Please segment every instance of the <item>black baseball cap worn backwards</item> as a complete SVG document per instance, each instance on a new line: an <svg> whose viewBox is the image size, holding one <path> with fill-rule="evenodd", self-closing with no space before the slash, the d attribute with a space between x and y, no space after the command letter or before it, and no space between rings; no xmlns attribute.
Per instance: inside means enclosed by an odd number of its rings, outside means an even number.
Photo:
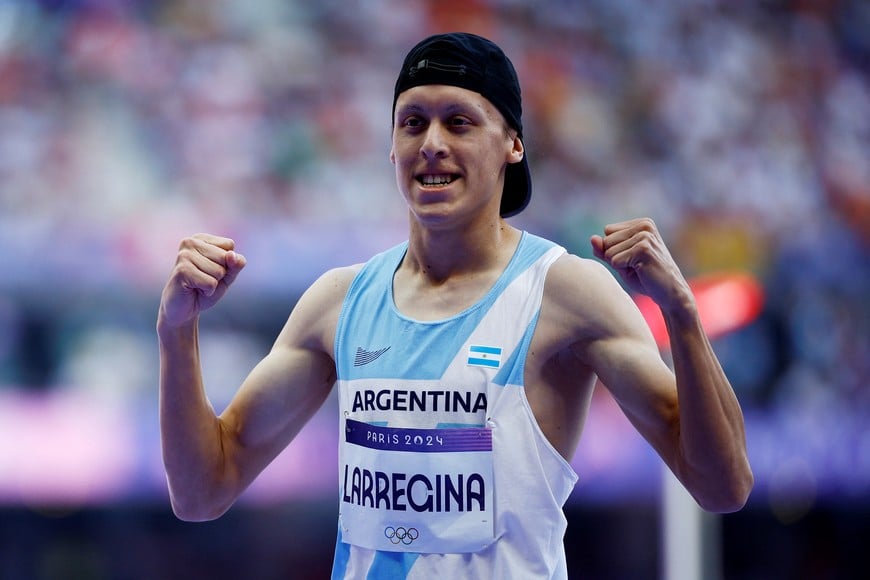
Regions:
<svg viewBox="0 0 870 580"><path fill-rule="evenodd" d="M439 84L454 86L477 92L493 104L502 114L511 128L517 131L518 135L522 140L522 115L521 92L516 72L511 62L500 48L490 40L470 33L449 33L430 36L419 43L407 54L395 86L392 110L394 116L398 94L417 86ZM526 154L521 162L507 165L500 209L501 217L510 217L519 213L528 205L531 195L531 178Z"/></svg>

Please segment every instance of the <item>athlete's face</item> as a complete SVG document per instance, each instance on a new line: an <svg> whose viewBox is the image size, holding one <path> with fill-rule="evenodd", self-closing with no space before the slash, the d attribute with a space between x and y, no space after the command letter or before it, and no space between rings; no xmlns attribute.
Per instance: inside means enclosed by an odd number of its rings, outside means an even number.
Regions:
<svg viewBox="0 0 870 580"><path fill-rule="evenodd" d="M479 93L456 87L443 85L426 85L409 89L400 94L397 100L390 158L396 167L397 183L413 214L420 220L436 221L459 215L474 216L479 212L493 209L498 214L506 164L522 161L523 146L515 131L510 130L498 109Z"/></svg>

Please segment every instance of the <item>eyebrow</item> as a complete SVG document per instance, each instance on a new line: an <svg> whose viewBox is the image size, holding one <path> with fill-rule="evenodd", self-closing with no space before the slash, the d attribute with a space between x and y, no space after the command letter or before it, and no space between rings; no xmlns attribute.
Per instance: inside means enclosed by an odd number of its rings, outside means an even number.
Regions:
<svg viewBox="0 0 870 580"><path fill-rule="evenodd" d="M458 113L467 113L473 111L477 111L481 114L485 113L473 104L458 102L454 102L444 106L427 107L414 103L410 103L401 107L396 110L396 115L422 114L435 109L450 115Z"/></svg>

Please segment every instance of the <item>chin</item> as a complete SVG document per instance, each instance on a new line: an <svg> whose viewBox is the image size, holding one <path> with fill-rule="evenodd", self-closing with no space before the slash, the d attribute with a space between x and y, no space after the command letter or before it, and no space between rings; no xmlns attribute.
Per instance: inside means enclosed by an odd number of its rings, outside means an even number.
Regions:
<svg viewBox="0 0 870 580"><path fill-rule="evenodd" d="M420 207L411 210L412 219L422 224L433 226L449 223L457 215L444 204Z"/></svg>

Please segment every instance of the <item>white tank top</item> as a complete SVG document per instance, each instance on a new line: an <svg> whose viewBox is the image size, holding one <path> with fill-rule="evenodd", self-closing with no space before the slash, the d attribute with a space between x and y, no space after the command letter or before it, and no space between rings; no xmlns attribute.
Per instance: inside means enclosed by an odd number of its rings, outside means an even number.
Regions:
<svg viewBox="0 0 870 580"><path fill-rule="evenodd" d="M563 540L566 522L562 509L576 481L576 473L543 436L529 407L523 386L524 363L539 314L547 270L566 251L548 240L524 232L515 255L492 289L477 304L450 318L438 321L417 321L404 316L394 307L392 278L408 247L406 242L374 257L361 270L349 288L337 326L335 346L340 414L339 485L339 527L332 578L443 578L567 578Z"/></svg>

